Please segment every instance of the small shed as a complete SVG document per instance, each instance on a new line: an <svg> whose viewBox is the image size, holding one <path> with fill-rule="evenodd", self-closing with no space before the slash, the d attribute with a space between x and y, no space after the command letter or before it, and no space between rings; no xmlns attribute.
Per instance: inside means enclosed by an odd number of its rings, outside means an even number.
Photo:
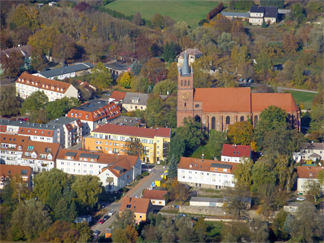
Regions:
<svg viewBox="0 0 324 243"><path fill-rule="evenodd" d="M218 207L222 207L223 205L224 200L223 198L219 198L201 197L191 197L190 202L190 206L203 206Z"/></svg>

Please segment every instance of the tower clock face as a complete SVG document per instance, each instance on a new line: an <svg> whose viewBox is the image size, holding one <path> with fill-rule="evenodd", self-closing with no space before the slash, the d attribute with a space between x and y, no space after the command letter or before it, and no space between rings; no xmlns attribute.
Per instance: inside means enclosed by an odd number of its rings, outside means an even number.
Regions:
<svg viewBox="0 0 324 243"><path fill-rule="evenodd" d="M182 98L185 100L189 98L189 93L187 92L182 94Z"/></svg>

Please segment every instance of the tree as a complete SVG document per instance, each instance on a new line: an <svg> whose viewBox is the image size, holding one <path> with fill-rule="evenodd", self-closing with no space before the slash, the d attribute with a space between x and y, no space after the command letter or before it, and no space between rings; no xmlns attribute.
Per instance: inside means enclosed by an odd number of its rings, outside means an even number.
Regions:
<svg viewBox="0 0 324 243"><path fill-rule="evenodd" d="M141 15L138 11L134 16L132 22L135 24L141 26L139 25L144 25L144 20L143 20Z"/></svg>
<svg viewBox="0 0 324 243"><path fill-rule="evenodd" d="M12 51L9 57L5 55L4 54L1 58L1 66L3 70L5 75L9 77L15 77L20 73L20 69L23 64L24 64L22 55L16 51Z"/></svg>
<svg viewBox="0 0 324 243"><path fill-rule="evenodd" d="M228 128L227 135L230 142L230 143L234 144L243 145L249 145L251 142L253 135L253 127L249 121L243 121L241 122L237 122L233 124L231 124Z"/></svg>
<svg viewBox="0 0 324 243"><path fill-rule="evenodd" d="M310 131L310 132L315 131L317 131L321 133L319 134L323 134L324 126L324 105L322 104L317 104L313 110L312 108L311 114Z"/></svg>
<svg viewBox="0 0 324 243"><path fill-rule="evenodd" d="M303 21L305 17L304 11L302 7L298 2L297 4L293 5L292 17L299 22Z"/></svg>
<svg viewBox="0 0 324 243"><path fill-rule="evenodd" d="M248 208L248 204L250 199L250 194L249 187L248 187L243 184L236 184L234 188L227 186L223 192L225 199L223 206L230 214L232 214L238 219L245 213Z"/></svg>
<svg viewBox="0 0 324 243"><path fill-rule="evenodd" d="M297 39L292 32L289 34L284 34L283 39L282 47L286 53L295 53L298 48L298 44Z"/></svg>
<svg viewBox="0 0 324 243"><path fill-rule="evenodd" d="M271 67L272 67L272 63L270 58L268 54L264 51L263 51L257 56L256 61L255 69L258 74L266 74Z"/></svg>
<svg viewBox="0 0 324 243"><path fill-rule="evenodd" d="M252 174L253 160L252 160L249 158L243 158L237 166L233 173L234 173L234 177L237 185L243 185L246 187L251 188L252 180Z"/></svg>
<svg viewBox="0 0 324 243"><path fill-rule="evenodd" d="M161 214L159 213L158 212L156 219L155 227L156 226L157 228L160 224L163 218Z"/></svg>
<svg viewBox="0 0 324 243"><path fill-rule="evenodd" d="M179 161L178 159L178 161L176 160L174 155L172 155L171 160L169 162L168 177L172 179L175 178L177 178L177 168Z"/></svg>
<svg viewBox="0 0 324 243"><path fill-rule="evenodd" d="M223 87L227 88L232 87L237 87L238 85L235 80L234 75L226 71L221 71L223 72L217 72L216 76L217 80L217 85Z"/></svg>
<svg viewBox="0 0 324 243"><path fill-rule="evenodd" d="M54 27L50 26L52 27L44 27L33 35L29 37L28 43L32 46L35 51L40 52L43 54L45 54L50 57L53 49L54 43L54 41L59 33L60 35L59 30Z"/></svg>
<svg viewBox="0 0 324 243"><path fill-rule="evenodd" d="M172 94L172 93L177 91L177 83L175 81L168 79L161 81L155 85L153 89L153 93L158 93L162 95L167 95Z"/></svg>
<svg viewBox="0 0 324 243"><path fill-rule="evenodd" d="M127 209L125 209L122 213L121 215L117 214L116 215L116 223L114 224L114 228L122 229L126 229L127 227L127 226L131 225L135 227L136 223L135 219L134 218L134 214L131 210Z"/></svg>
<svg viewBox="0 0 324 243"><path fill-rule="evenodd" d="M276 214L275 220L274 218L273 223L273 227L274 233L276 236L278 240L287 240L288 238L288 234L284 231L283 226L284 228L284 224L288 215L288 213L282 209Z"/></svg>
<svg viewBox="0 0 324 243"><path fill-rule="evenodd" d="M287 223L287 227L291 229L290 233L293 238L293 240L301 242L312 242L319 238L323 237L323 220L320 214L313 204L309 202L305 202L299 205L294 218Z"/></svg>
<svg viewBox="0 0 324 243"><path fill-rule="evenodd" d="M222 50L223 51L228 51L232 49L232 47L237 43L232 40L232 37L230 33L223 32L222 34L218 36L217 42L218 44L218 48Z"/></svg>
<svg viewBox="0 0 324 243"><path fill-rule="evenodd" d="M315 180L309 180L311 181L307 181L305 185L305 189L307 190L306 194L306 198L310 200L308 201L314 201L312 202L317 203L318 198L321 196L321 187L320 183ZM312 200L313 199L315 200Z"/></svg>
<svg viewBox="0 0 324 243"><path fill-rule="evenodd" d="M178 77L178 69L177 64L176 62L172 62L168 70L168 79L172 80L177 81Z"/></svg>
<svg viewBox="0 0 324 243"><path fill-rule="evenodd" d="M172 163L172 166L177 166L180 160L184 155L186 147L185 141L183 139L180 133L176 132L175 132L172 137L170 144L169 157L170 165L169 172L172 167L173 171L175 168L171 166L172 157L174 157L174 161L176 161ZM176 165L173 164L177 163L176 164Z"/></svg>
<svg viewBox="0 0 324 243"><path fill-rule="evenodd" d="M157 236L157 240L160 242L167 243L173 243L177 242L176 230L175 225L172 220L172 219L169 218L165 220L162 220L158 227L156 229Z"/></svg>
<svg viewBox="0 0 324 243"><path fill-rule="evenodd" d="M39 91L35 91L37 92L33 92L30 96L28 96L22 104L22 106L20 110L20 114L24 114L28 113L30 116L30 122L36 122L38 119L40 115L40 112L44 111L46 106L47 101L48 103L48 97L44 94L46 93Z"/></svg>
<svg viewBox="0 0 324 243"><path fill-rule="evenodd" d="M189 196L189 187L187 185L180 183L176 183L176 185L175 186L170 188L170 194L171 200L174 200L178 201L183 202L187 200ZM176 179L177 178L173 179L176 180Z"/></svg>
<svg viewBox="0 0 324 243"><path fill-rule="evenodd" d="M62 221L57 221L50 226L46 231L40 233L38 238L34 241L39 242L55 242L58 240L65 242L77 242L81 233L77 230L72 228L70 223L69 223ZM70 241L68 239L69 237ZM72 235L72 240L71 238Z"/></svg>
<svg viewBox="0 0 324 243"><path fill-rule="evenodd" d="M139 75L140 71L141 71L140 64L138 62L134 62L132 67L131 72L135 75Z"/></svg>
<svg viewBox="0 0 324 243"><path fill-rule="evenodd" d="M212 76L209 74L210 68L210 64L213 60L214 59L210 56L203 56L193 62L192 67L194 74L194 87L197 88L206 88L211 87Z"/></svg>
<svg viewBox="0 0 324 243"><path fill-rule="evenodd" d="M156 28L161 28L162 30L163 26L163 18L161 14L160 13L156 13L153 17L151 21L153 26Z"/></svg>
<svg viewBox="0 0 324 243"><path fill-rule="evenodd" d="M179 238L180 242L195 242L196 240L196 235L194 230L192 226L191 225L191 219L190 219L186 217L180 217L179 219L175 221L176 228L177 232L176 233Z"/></svg>
<svg viewBox="0 0 324 243"><path fill-rule="evenodd" d="M241 242L244 240L242 239L247 240L251 237L251 233L249 228L247 224L243 222L233 222L230 224L226 224L225 227L222 228L221 233L222 240L225 242Z"/></svg>
<svg viewBox="0 0 324 243"><path fill-rule="evenodd" d="M20 203L22 199L23 200L28 199L31 193L26 186L25 187L26 182L22 176L17 173L15 175L10 177L10 183L12 190L12 198L16 200Z"/></svg>
<svg viewBox="0 0 324 243"><path fill-rule="evenodd" d="M16 97L16 90L15 86L2 86L0 92L0 105L1 103L0 109L1 107L0 112L1 116L7 115L10 116L19 114L20 102L19 97Z"/></svg>
<svg viewBox="0 0 324 243"><path fill-rule="evenodd" d="M279 107L273 106L269 106L269 107L263 110L260 114L260 120L257 124L257 129L267 131L275 129L278 126L286 126L286 121L288 116L286 112L286 111Z"/></svg>
<svg viewBox="0 0 324 243"><path fill-rule="evenodd" d="M142 93L147 93L150 84L148 79L142 76L134 76L132 80L131 87L133 90L137 92L138 91Z"/></svg>
<svg viewBox="0 0 324 243"><path fill-rule="evenodd" d="M41 232L46 230L51 224L51 218L45 206L42 202L31 199L19 204L14 212L13 211L11 222L12 226L12 230L15 232L20 231L19 238L14 240L21 240L26 239L30 241L34 240L39 234Z"/></svg>
<svg viewBox="0 0 324 243"><path fill-rule="evenodd" d="M53 50L53 57L55 57L64 62L68 59L73 57L75 55L76 51L74 44L74 42L72 38L64 34L59 34L54 41Z"/></svg>
<svg viewBox="0 0 324 243"><path fill-rule="evenodd" d="M54 101L50 102L47 103L46 106L45 110L47 111L48 118L51 120L64 116L67 113L73 108L79 105L80 105L80 103L77 98L71 97L72 98L64 97L62 99L58 99Z"/></svg>
<svg viewBox="0 0 324 243"><path fill-rule="evenodd" d="M141 157L143 153L144 147L140 140L134 137L130 137L130 139L126 141L125 147L126 145L127 149L127 153L130 155L137 156Z"/></svg>
<svg viewBox="0 0 324 243"><path fill-rule="evenodd" d="M10 26L12 30L18 28L16 27L24 26L29 27L33 32L39 27L38 18L38 11L34 8L31 6L26 6L22 4L23 5L18 5L18 6L14 11L13 15L8 19L10 23Z"/></svg>
<svg viewBox="0 0 324 243"><path fill-rule="evenodd" d="M163 56L162 56L165 61L168 62L173 62L176 56L175 46L173 42L173 40L169 46L169 44L167 41L166 44L164 47Z"/></svg>
<svg viewBox="0 0 324 243"><path fill-rule="evenodd" d="M268 27L265 21L263 20L262 24L262 28L267 28Z"/></svg>
<svg viewBox="0 0 324 243"><path fill-rule="evenodd" d="M263 160L267 160L267 158L266 158L260 157L255 164L252 169L252 178L253 182L252 189L253 192L257 192L261 190L261 186L264 185L269 185L270 187L274 187L276 182L276 173L277 172L273 171L273 167L271 164Z"/></svg>
<svg viewBox="0 0 324 243"><path fill-rule="evenodd" d="M209 151L211 156L216 157L217 157L218 160L220 160L220 156L222 151L223 143L224 145L227 141L226 134L227 133L214 130L210 130L208 143L207 144L207 148Z"/></svg>
<svg viewBox="0 0 324 243"><path fill-rule="evenodd" d="M92 38L88 39L86 43L84 44L86 53L87 53L92 61L93 64L98 61L101 55L102 55L102 51L104 48L106 43L101 39L99 38L90 37ZM97 64L98 65L100 62Z"/></svg>
<svg viewBox="0 0 324 243"><path fill-rule="evenodd" d="M164 63L159 59L157 58L153 58L143 65L141 71L141 75L145 76L146 77L150 80L150 82L156 83L162 79L165 79L166 77L166 71Z"/></svg>
<svg viewBox="0 0 324 243"><path fill-rule="evenodd" d="M132 74L129 72L124 72L119 82L119 86L120 85L125 88L129 88L131 87L132 79Z"/></svg>
<svg viewBox="0 0 324 243"><path fill-rule="evenodd" d="M285 62L283 71L285 80L289 80L289 81L293 79L294 73L294 63L289 59Z"/></svg>
<svg viewBox="0 0 324 243"><path fill-rule="evenodd" d="M274 159L274 164L275 162L276 166L274 170L276 171L279 182L279 188L280 190L284 190L286 185L286 189L289 193L291 188L292 188L293 184L294 181L297 176L296 172L294 172L294 166L292 161L287 156L281 155L277 155Z"/></svg>
<svg viewBox="0 0 324 243"><path fill-rule="evenodd" d="M151 55L154 57L158 57L161 56L161 55L163 51L163 47L162 47L156 43L153 43L150 48Z"/></svg>
<svg viewBox="0 0 324 243"><path fill-rule="evenodd" d="M100 90L102 90L109 87L111 84L113 80L112 79L111 74L108 69L107 69L103 63L100 62L93 68L92 72L91 79L90 83Z"/></svg>
<svg viewBox="0 0 324 243"><path fill-rule="evenodd" d="M249 224L250 226L252 242L267 242L267 241L269 237L268 222L262 221L262 220L258 218L254 218Z"/></svg>
<svg viewBox="0 0 324 243"><path fill-rule="evenodd" d="M44 70L47 64L46 61L46 59L44 58L42 50L38 49L34 49L32 50L31 61L31 65L33 70L40 71Z"/></svg>
<svg viewBox="0 0 324 243"><path fill-rule="evenodd" d="M204 220L204 217L200 217L196 223L194 227L195 234L197 235L198 241L199 242L205 242L207 229L208 227Z"/></svg>
<svg viewBox="0 0 324 243"><path fill-rule="evenodd" d="M112 234L112 238L113 242L129 242L131 243L131 241L129 241L128 236L127 238L126 232L125 230L120 228L117 228L113 230Z"/></svg>

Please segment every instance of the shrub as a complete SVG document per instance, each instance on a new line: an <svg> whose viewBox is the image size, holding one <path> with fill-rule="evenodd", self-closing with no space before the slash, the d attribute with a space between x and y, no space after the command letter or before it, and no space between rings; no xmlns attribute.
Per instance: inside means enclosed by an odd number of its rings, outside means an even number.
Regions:
<svg viewBox="0 0 324 243"><path fill-rule="evenodd" d="M143 178L144 177L149 175L150 174L146 171L142 173Z"/></svg>
<svg viewBox="0 0 324 243"><path fill-rule="evenodd" d="M136 178L136 180L139 180L143 178L143 176L141 175L137 175Z"/></svg>
<svg viewBox="0 0 324 243"><path fill-rule="evenodd" d="M218 6L213 9L207 14L206 19L209 20L213 18L224 9L224 6L222 2L221 2Z"/></svg>

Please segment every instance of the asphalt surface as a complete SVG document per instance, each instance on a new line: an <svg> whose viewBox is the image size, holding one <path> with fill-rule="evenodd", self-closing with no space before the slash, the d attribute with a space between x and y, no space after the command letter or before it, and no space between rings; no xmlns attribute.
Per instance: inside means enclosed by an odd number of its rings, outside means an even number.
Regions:
<svg viewBox="0 0 324 243"><path fill-rule="evenodd" d="M161 176L166 169L162 168L153 168L151 174L154 173L154 175L149 178L145 177L138 183L138 189L135 185L136 190L132 192L129 194L125 194L128 196L135 197L135 196L139 197L142 195L142 191L151 187L152 183L153 182L159 178L161 178ZM105 208L107 210L107 214L112 208L115 212L116 213L112 216L102 224L97 223L93 226L91 228L93 231L98 230L100 231L100 235L103 235L108 227L112 225L116 218L116 215L119 211L121 204L120 200L119 202L115 202L107 205ZM140 185L142 180L147 180L141 185ZM105 216L101 217L98 221L104 217Z"/></svg>

